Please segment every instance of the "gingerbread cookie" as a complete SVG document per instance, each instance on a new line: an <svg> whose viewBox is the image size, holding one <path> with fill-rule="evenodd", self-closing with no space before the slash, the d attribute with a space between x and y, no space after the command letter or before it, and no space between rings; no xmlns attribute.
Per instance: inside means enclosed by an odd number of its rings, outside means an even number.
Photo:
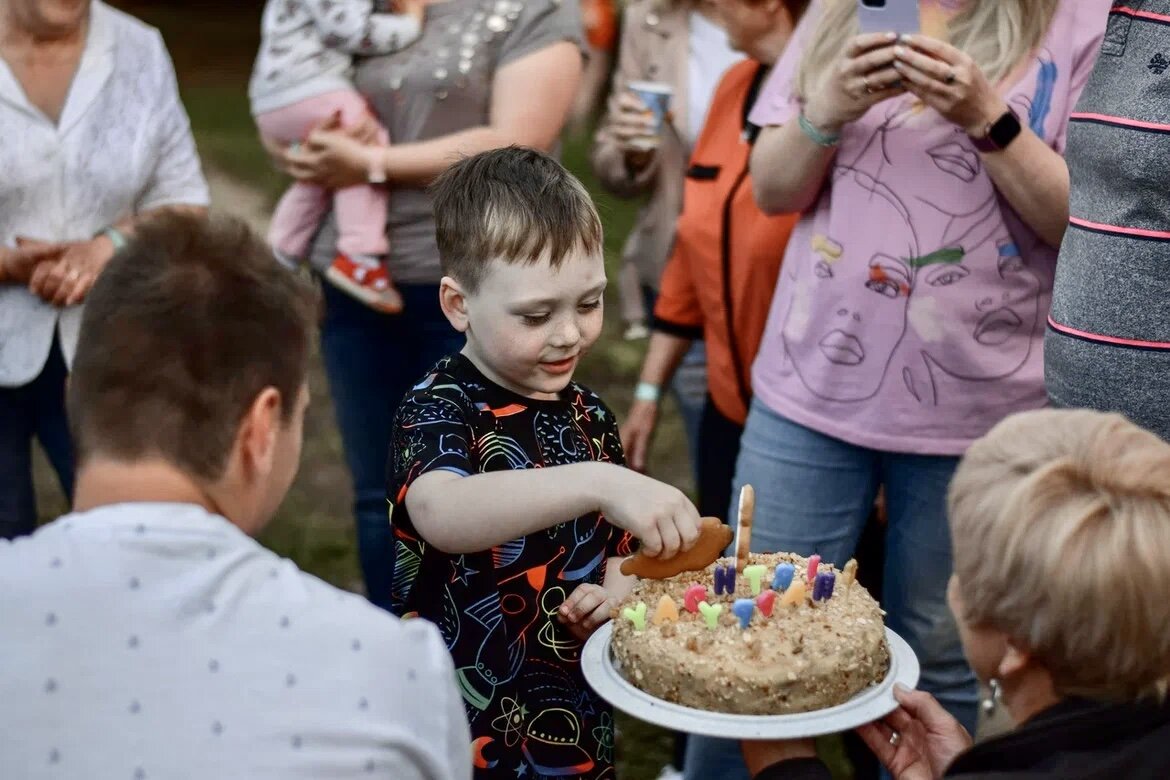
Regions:
<svg viewBox="0 0 1170 780"><path fill-rule="evenodd" d="M692 548L668 558L652 558L639 553L624 560L620 568L622 574L633 575L646 579L665 579L684 572L703 570L722 555L723 551L732 540L732 530L718 518L705 517L701 519L698 539Z"/></svg>

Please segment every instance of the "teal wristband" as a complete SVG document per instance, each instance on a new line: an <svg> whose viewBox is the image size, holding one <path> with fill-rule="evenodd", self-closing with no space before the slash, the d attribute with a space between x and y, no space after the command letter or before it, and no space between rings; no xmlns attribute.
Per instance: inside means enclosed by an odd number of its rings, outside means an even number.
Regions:
<svg viewBox="0 0 1170 780"><path fill-rule="evenodd" d="M805 136L818 145L827 148L831 148L838 145L841 138L840 134L830 134L822 131L811 123L802 111L799 115L798 120L798 125Z"/></svg>
<svg viewBox="0 0 1170 780"><path fill-rule="evenodd" d="M661 397L661 387L647 382L640 382L635 386L634 399L641 402L657 403Z"/></svg>
<svg viewBox="0 0 1170 780"><path fill-rule="evenodd" d="M98 232L94 237L105 236L110 240L114 247L115 253L119 252L128 245L128 240L124 234L116 228L112 226L108 226Z"/></svg>

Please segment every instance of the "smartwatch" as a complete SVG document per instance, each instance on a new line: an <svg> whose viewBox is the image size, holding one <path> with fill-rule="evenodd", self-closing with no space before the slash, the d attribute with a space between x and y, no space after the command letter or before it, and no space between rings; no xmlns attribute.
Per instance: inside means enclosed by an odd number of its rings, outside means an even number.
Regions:
<svg viewBox="0 0 1170 780"><path fill-rule="evenodd" d="M985 134L981 137L970 136L975 148L982 152L994 152L1003 150L1009 145L1020 135L1022 128L1018 115L1010 108L999 119L987 125Z"/></svg>

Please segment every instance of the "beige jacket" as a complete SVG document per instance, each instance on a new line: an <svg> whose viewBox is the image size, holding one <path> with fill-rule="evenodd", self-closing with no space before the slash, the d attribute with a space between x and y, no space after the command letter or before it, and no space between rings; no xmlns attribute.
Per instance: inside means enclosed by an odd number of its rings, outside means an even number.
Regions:
<svg viewBox="0 0 1170 780"><path fill-rule="evenodd" d="M661 145L652 163L638 175L630 175L618 144L608 130L609 112L604 117L597 132L591 158L593 170L606 188L621 197L632 198L650 194L623 249L621 276L618 280L623 321L649 320L650 312L645 311L640 288L644 286L657 290L662 272L672 248L676 220L681 210L685 170L689 154L685 130L688 114L689 6L685 3L668 4L660 0L634 0L628 4L624 13L618 61L609 98L609 109L613 110L617 98L631 81L645 80L665 82L673 88L672 106L673 122L664 132Z"/></svg>

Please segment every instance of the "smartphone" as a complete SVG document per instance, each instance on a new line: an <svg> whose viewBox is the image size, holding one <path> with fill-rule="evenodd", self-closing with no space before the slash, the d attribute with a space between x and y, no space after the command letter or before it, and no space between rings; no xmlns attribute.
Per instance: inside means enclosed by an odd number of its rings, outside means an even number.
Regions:
<svg viewBox="0 0 1170 780"><path fill-rule="evenodd" d="M918 0L857 0L857 11L862 33L887 33L910 34L919 32L921 21Z"/></svg>

